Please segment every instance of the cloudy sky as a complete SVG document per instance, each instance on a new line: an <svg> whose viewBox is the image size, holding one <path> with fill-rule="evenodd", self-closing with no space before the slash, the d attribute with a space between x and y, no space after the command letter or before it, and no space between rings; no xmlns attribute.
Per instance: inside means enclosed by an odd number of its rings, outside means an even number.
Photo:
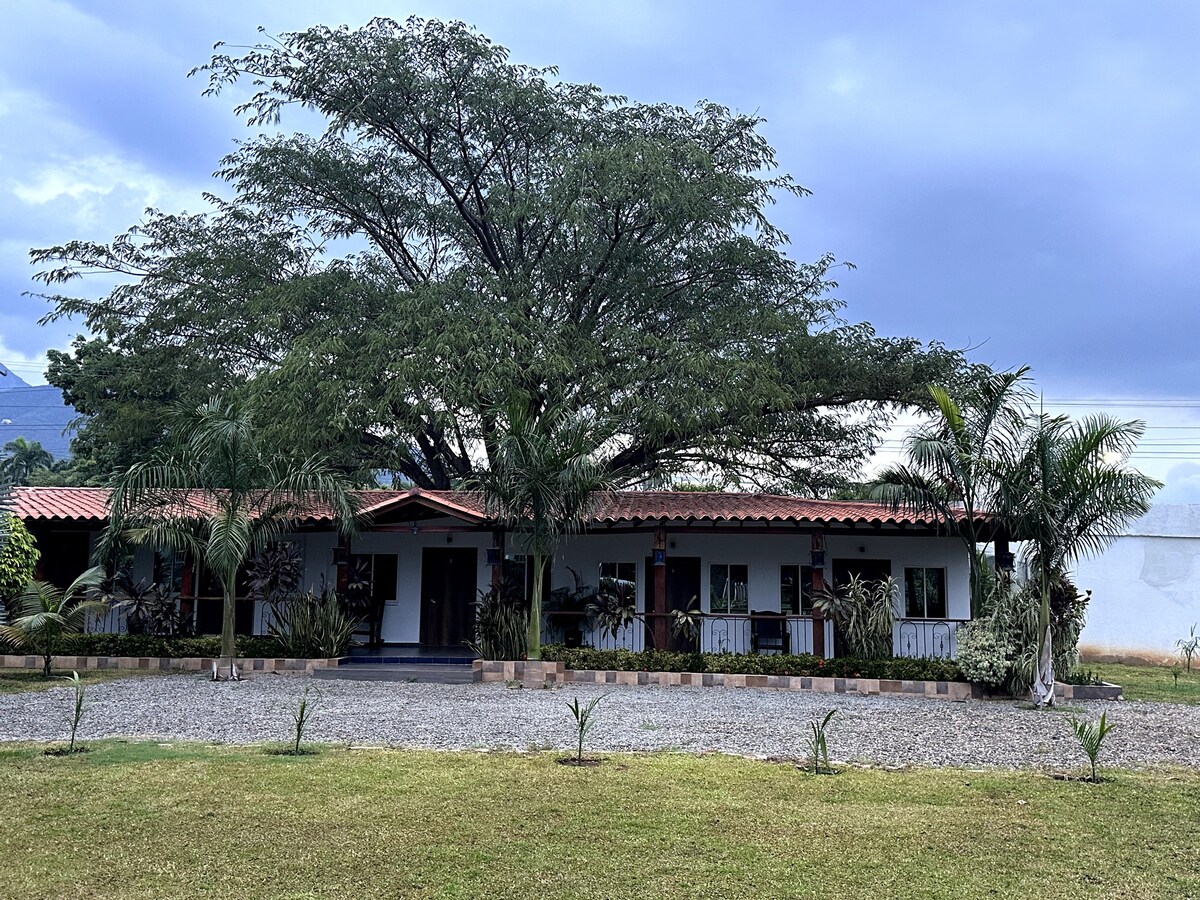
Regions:
<svg viewBox="0 0 1200 900"><path fill-rule="evenodd" d="M246 130L231 112L232 97L202 98L203 83L185 73L208 59L213 42L254 43L258 25L275 34L317 23L359 25L373 15L423 15L466 20L511 51L517 62L559 65L562 77L642 100L685 104L706 98L762 115L782 165L815 195L781 203L774 213L800 259L830 251L857 266L839 279L849 318L870 320L882 332L940 340L1001 368L1030 363L1051 406L1078 413L1098 405L1151 424L1140 465L1170 482L1165 499L1199 501L1200 419L1200 303L1200 68L1195 64L1200 5L1192 2L856 2L571 2L549 0L409 2L214 0L186 5L143 0L43 0L6 9L0 41L0 360L27 380L38 381L44 350L67 343L77 328L37 326L46 305L21 293L33 289L27 250L76 238L108 239L138 220L144 207L197 210L218 160Z"/></svg>

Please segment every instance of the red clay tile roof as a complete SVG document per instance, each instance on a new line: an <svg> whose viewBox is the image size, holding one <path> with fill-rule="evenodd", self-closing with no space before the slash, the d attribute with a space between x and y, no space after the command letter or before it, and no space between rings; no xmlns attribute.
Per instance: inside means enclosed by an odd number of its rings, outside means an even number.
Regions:
<svg viewBox="0 0 1200 900"><path fill-rule="evenodd" d="M785 523L899 525L934 526L937 522L930 517L894 511L888 506L866 502L817 500L781 495L743 493L626 491L602 498L595 520L596 524L609 525L656 522L741 523ZM107 519L109 492L103 488L18 487L13 490L14 512L26 521L69 521L102 523ZM480 494L450 491L427 491L415 488L405 491L357 491L365 513L375 518L389 512L397 513L410 505L479 525L488 521ZM329 514L315 509L310 522L328 521Z"/></svg>

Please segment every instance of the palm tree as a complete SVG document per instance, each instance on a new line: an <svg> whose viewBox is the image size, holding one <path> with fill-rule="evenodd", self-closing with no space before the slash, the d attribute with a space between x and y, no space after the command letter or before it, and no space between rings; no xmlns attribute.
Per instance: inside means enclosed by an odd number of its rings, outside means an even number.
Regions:
<svg viewBox="0 0 1200 900"><path fill-rule="evenodd" d="M298 519L318 508L330 510L343 534L350 534L355 526L356 509L343 478L317 459L296 460L273 453L259 441L251 413L236 403L214 399L197 408L178 411L168 442L148 460L137 464L115 479L111 499L111 519L100 550L106 556L123 540L186 553L207 566L220 582L223 594L221 656L228 659L230 679L236 679L235 612L237 572L249 555L293 529Z"/></svg>
<svg viewBox="0 0 1200 900"><path fill-rule="evenodd" d="M9 455L0 464L0 479L13 484L24 484L32 473L39 469L53 467L54 457L36 441L28 441L21 436L4 444L3 452Z"/></svg>
<svg viewBox="0 0 1200 900"><path fill-rule="evenodd" d="M1012 456L1030 411L1030 393L1027 380L1027 366L1013 372L990 374L957 401L942 387L929 387L936 406L936 420L913 431L905 440L906 463L887 467L879 473L871 491L872 498L888 503L894 508L906 507L918 513L934 515L949 532L958 534L968 549L970 565L971 616L976 619L982 612L985 581L979 547L983 533L977 514L989 511L995 502L1000 461Z"/></svg>
<svg viewBox="0 0 1200 900"><path fill-rule="evenodd" d="M552 560L562 537L582 530L593 511L597 493L612 490L612 475L593 458L596 444L590 422L576 413L552 410L538 411L531 402L510 402L502 413L509 429L498 438L491 453L489 468L475 477L474 484L482 490L489 515L516 534L533 562L533 589L528 626L527 657L532 660L540 659L542 600L546 560Z"/></svg>
<svg viewBox="0 0 1200 900"><path fill-rule="evenodd" d="M1122 422L1106 415L1095 415L1076 422L1062 416L1038 415L1015 453L1003 462L998 494L998 512L1027 544L1026 552L1031 575L1037 578L1041 589L1038 629L1037 669L1031 691L1037 705L1053 704L1055 677L1051 642L1050 587L1055 575L1065 572L1075 560L1101 552L1127 523L1145 514L1160 483L1128 466L1128 458L1146 428L1141 421Z"/></svg>
<svg viewBox="0 0 1200 900"><path fill-rule="evenodd" d="M88 599L89 592L99 586L104 574L100 567L93 567L82 574L63 591L48 582L32 581L17 601L16 616L11 624L0 626L0 637L19 649L27 647L43 657L43 677L50 677L52 657L60 648L63 637L84 632L88 615L106 610L107 606L101 601Z"/></svg>

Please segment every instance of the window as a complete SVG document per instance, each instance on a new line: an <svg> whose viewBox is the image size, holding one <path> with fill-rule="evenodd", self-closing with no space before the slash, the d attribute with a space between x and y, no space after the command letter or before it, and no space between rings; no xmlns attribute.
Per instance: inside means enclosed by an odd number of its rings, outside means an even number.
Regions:
<svg viewBox="0 0 1200 900"><path fill-rule="evenodd" d="M725 564L712 564L710 568L710 611L714 613L748 613L748 569L747 565Z"/></svg>
<svg viewBox="0 0 1200 900"><path fill-rule="evenodd" d="M925 618L938 619L947 617L947 606L944 568L932 568L914 567L905 569L905 615L909 618Z"/></svg>
<svg viewBox="0 0 1200 900"><path fill-rule="evenodd" d="M631 605L635 602L636 592L636 564L632 562L603 562L599 564L597 590L599 594L615 600L619 600L622 605Z"/></svg>
<svg viewBox="0 0 1200 900"><path fill-rule="evenodd" d="M394 554L356 554L350 557L350 591L358 590L364 600L369 598L373 606L378 607L385 603L395 603L397 599L397 581L398 557Z"/></svg>
<svg viewBox="0 0 1200 900"><path fill-rule="evenodd" d="M182 593L185 558L183 554L167 550L156 550L154 557L153 580L160 588L177 593Z"/></svg>
<svg viewBox="0 0 1200 900"><path fill-rule="evenodd" d="M788 615L808 615L812 614L813 590L813 567L804 565L780 565L780 611Z"/></svg>
<svg viewBox="0 0 1200 900"><path fill-rule="evenodd" d="M506 556L503 569L504 577L513 590L521 590L521 597L528 606L532 600L534 589L534 569L531 556L520 554ZM545 559L543 565L543 603L549 597L551 586L551 559Z"/></svg>

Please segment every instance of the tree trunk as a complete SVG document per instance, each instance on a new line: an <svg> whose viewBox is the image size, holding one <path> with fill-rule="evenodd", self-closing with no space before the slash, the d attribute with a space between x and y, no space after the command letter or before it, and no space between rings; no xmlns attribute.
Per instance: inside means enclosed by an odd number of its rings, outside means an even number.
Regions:
<svg viewBox="0 0 1200 900"><path fill-rule="evenodd" d="M1054 702L1054 689L1055 677L1053 665L1052 642L1049 601L1049 590L1044 574L1043 583L1042 602L1039 617L1039 628L1040 634L1037 665L1032 693L1034 702L1039 706L1051 706Z"/></svg>
<svg viewBox="0 0 1200 900"><path fill-rule="evenodd" d="M46 652L43 656L44 665L43 666L43 678L49 678L51 674L52 652Z"/></svg>
<svg viewBox="0 0 1200 900"><path fill-rule="evenodd" d="M527 659L532 660L541 660L541 616L542 605L541 601L544 575L543 558L541 554L535 552L532 557L534 565L533 594L530 604L529 626L527 644Z"/></svg>
<svg viewBox="0 0 1200 900"><path fill-rule="evenodd" d="M235 666L236 648L235 628L236 610L236 569L227 575L224 586L222 629L221 647L220 652L222 657L227 659L229 664L229 680L237 680L237 674Z"/></svg>

